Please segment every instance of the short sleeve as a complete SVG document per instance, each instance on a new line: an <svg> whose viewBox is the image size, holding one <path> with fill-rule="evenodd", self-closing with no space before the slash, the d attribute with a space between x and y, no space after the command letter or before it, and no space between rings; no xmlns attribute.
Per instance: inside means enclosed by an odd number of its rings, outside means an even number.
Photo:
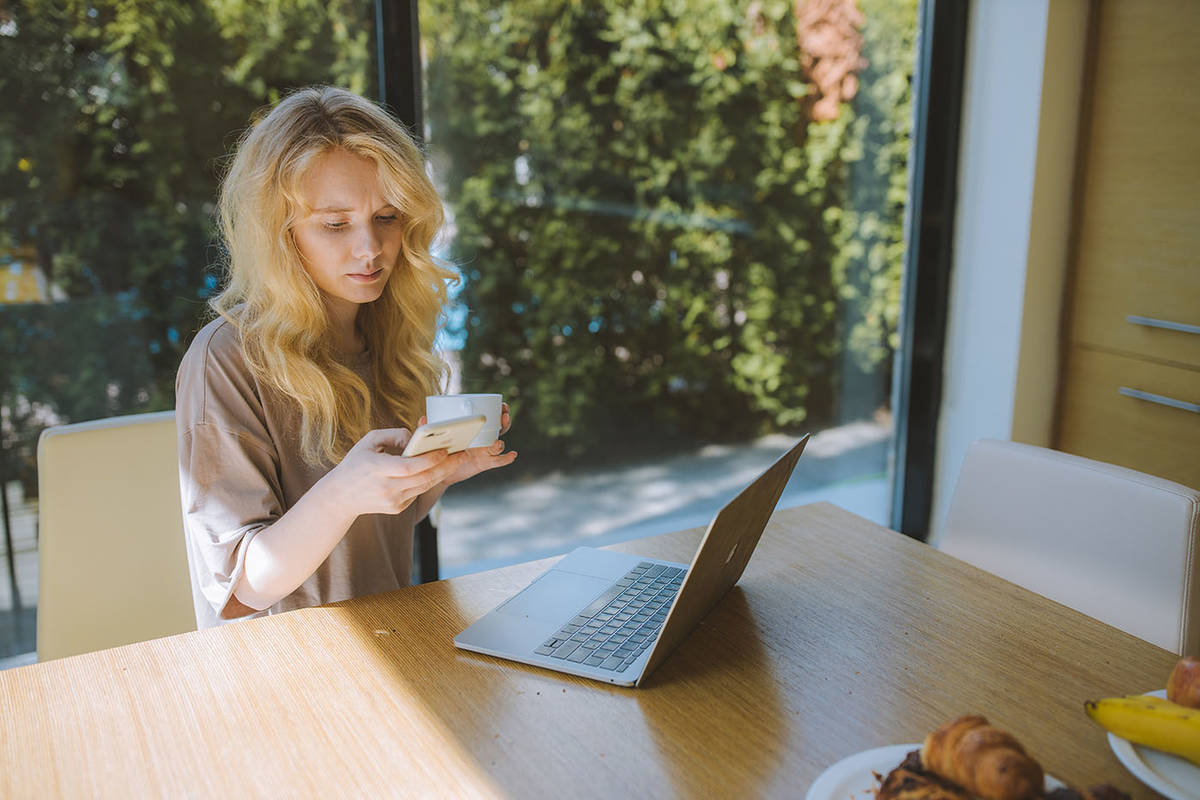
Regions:
<svg viewBox="0 0 1200 800"><path fill-rule="evenodd" d="M233 329L221 321L215 329L210 325L199 334L184 358L177 377L176 413L182 505L187 548L198 626L205 629L226 620L253 616L259 612L240 603L232 594L243 572L247 547L255 535L281 517L284 509L277 450L266 427L261 402L235 341L222 341L220 336L231 337Z"/></svg>
<svg viewBox="0 0 1200 800"><path fill-rule="evenodd" d="M254 535L278 519L283 513L278 482L270 478L274 462L270 454L240 434L212 424L200 423L184 431L180 444L181 492L190 568L194 587L219 619L235 618L254 611L231 599L235 588L243 573L246 549Z"/></svg>

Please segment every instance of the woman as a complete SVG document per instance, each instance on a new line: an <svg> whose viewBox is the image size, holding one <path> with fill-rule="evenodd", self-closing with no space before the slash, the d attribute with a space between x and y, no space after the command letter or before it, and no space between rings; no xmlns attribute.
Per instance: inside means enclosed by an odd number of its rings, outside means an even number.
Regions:
<svg viewBox="0 0 1200 800"><path fill-rule="evenodd" d="M438 392L447 370L432 348L437 321L446 299L445 282L454 275L435 264L428 249L444 217L419 149L397 122L375 105L345 90L315 86L290 94L242 137L220 190L220 224L228 255L228 285L210 304L219 316L200 331L182 360L176 384L181 483L190 572L199 627L399 588L410 583L413 528L448 486L516 459L501 443L448 455L444 450L410 458L398 456L421 418L425 396ZM505 406L501 427L511 423Z"/></svg>

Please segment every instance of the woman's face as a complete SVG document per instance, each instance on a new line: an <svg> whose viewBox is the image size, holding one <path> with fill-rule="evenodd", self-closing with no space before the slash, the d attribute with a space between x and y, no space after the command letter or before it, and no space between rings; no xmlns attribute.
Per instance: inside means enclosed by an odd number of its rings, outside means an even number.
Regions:
<svg viewBox="0 0 1200 800"><path fill-rule="evenodd" d="M397 262L402 236L400 212L383 198L380 191L374 161L341 149L319 155L303 178L301 186L304 201L311 212L297 221L293 228L294 238L306 270L323 294L337 318L352 322L360 305L378 299Z"/></svg>

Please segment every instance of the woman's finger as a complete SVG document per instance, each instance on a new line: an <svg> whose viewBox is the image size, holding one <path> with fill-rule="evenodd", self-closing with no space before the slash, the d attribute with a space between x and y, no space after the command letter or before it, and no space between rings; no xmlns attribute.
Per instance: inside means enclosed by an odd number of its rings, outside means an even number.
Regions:
<svg viewBox="0 0 1200 800"><path fill-rule="evenodd" d="M449 456L448 451L443 448L415 456L405 457L396 454L386 453L382 454L382 469L385 476L395 478L404 478L411 477L435 468L446 460Z"/></svg>
<svg viewBox="0 0 1200 800"><path fill-rule="evenodd" d="M467 449L465 452L469 454L473 457L478 456L494 455L503 452L504 446L503 440L498 439L489 445L484 445Z"/></svg>
<svg viewBox="0 0 1200 800"><path fill-rule="evenodd" d="M516 451L503 452L503 442L497 442L491 446L482 448L476 448L469 462L459 471L452 476L454 482L460 482L482 472L511 464L517 457Z"/></svg>
<svg viewBox="0 0 1200 800"><path fill-rule="evenodd" d="M389 428L387 429L373 429L364 435L356 447L360 445L370 449L379 451L394 450L398 452L406 446L411 438L411 432L406 428Z"/></svg>
<svg viewBox="0 0 1200 800"><path fill-rule="evenodd" d="M493 456L489 456L480 464L478 470L473 474L509 465L514 462L517 456L516 451L509 451L509 452Z"/></svg>
<svg viewBox="0 0 1200 800"><path fill-rule="evenodd" d="M442 483L456 474L463 468L464 463L470 463L466 451L460 451L460 453L452 454L441 461L421 471L404 475L396 475L391 478L392 485L397 493L409 492L414 496L420 495ZM417 459L405 459L410 462Z"/></svg>

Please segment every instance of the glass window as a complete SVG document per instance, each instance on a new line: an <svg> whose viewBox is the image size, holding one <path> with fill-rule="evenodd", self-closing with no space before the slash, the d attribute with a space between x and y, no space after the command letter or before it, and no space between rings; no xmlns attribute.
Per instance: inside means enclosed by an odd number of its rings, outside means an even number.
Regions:
<svg viewBox="0 0 1200 800"><path fill-rule="evenodd" d="M706 0L655 2L532 0L428 0L420 5L427 137L450 216L443 252L463 276L443 338L456 364L456 389L503 392L516 417L507 441L520 453L516 465L454 488L443 501L439 537L443 576L591 545L706 524L713 512L805 431L814 436L780 507L827 499L883 523L888 522L891 383L902 277L917 0L845 0L819 3Z"/></svg>
<svg viewBox="0 0 1200 800"><path fill-rule="evenodd" d="M917 0L839 0L835 2L450 2L426 0L420 7L427 139L449 214L441 252L463 275L440 339L453 361L457 391L503 391L517 418L508 440L522 455L513 468L477 477L446 496L439 520L444 575L706 523L714 510L804 431L815 435L781 506L828 499L881 522L888 520L891 378L901 282ZM374 4L361 0L96 2L4 5L0 15L0 482L4 490L0 571L0 667L32 652L37 588L36 441L47 425L172 407L175 369L218 283L212 205L223 158L251 113L293 86L329 81L375 97Z"/></svg>
<svg viewBox="0 0 1200 800"><path fill-rule="evenodd" d="M319 82L333 83L375 96L374 5L366 0L267 2L263 0L208 0L196 3L95 0L88 3L19 3L0 6L0 344L0 484L4 489L4 561L0 561L0 662L33 650L37 589L36 442L41 429L51 424L172 408L177 364L206 312L205 300L218 283L212 205L223 158L252 113L292 87Z"/></svg>

